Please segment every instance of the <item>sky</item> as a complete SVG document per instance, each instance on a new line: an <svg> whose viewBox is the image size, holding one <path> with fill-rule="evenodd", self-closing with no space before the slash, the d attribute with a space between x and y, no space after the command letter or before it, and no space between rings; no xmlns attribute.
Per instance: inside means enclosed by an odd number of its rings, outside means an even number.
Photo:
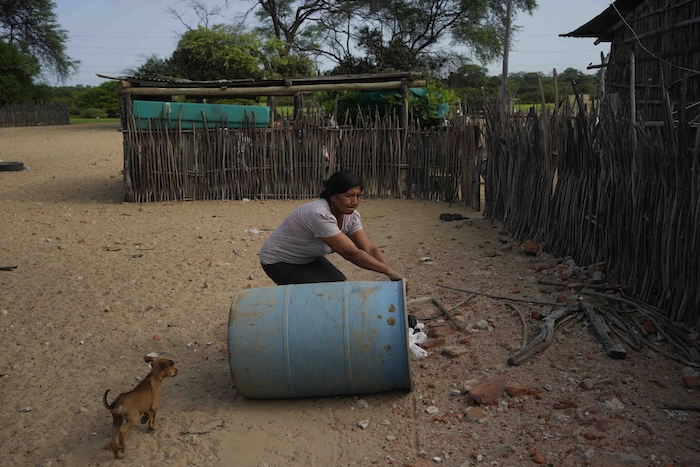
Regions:
<svg viewBox="0 0 700 467"><path fill-rule="evenodd" d="M49 80L50 85L76 85L97 86L106 80L95 75L123 76L126 69L139 67L145 56L155 54L163 58L169 57L175 48L179 35L187 29L184 24L164 11L170 6L176 5L177 0L54 0L57 6L55 10L60 27L68 32L67 56L81 61L79 73L62 84ZM538 0L539 7L532 16L521 14L514 19L514 24L521 28L515 35L509 57L508 72L541 72L549 77L555 68L559 74L569 67L593 74L596 70L587 70L588 64L600 64L600 53L609 53L609 44L605 43L595 46L593 38L565 38L558 35L571 32L603 12L610 4L611 0ZM237 0L229 11L231 16L246 10L253 2ZM487 65L488 75L499 76L502 72L502 60ZM180 10L187 13L186 0L180 0ZM196 26L194 16L185 19L192 28Z"/></svg>

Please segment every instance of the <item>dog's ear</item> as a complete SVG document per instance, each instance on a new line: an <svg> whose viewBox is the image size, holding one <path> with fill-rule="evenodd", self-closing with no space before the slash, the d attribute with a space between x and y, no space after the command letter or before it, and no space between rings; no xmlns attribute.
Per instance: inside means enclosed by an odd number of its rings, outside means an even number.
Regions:
<svg viewBox="0 0 700 467"><path fill-rule="evenodd" d="M149 356L145 356L143 357L145 362L151 362L153 361L153 357Z"/></svg>

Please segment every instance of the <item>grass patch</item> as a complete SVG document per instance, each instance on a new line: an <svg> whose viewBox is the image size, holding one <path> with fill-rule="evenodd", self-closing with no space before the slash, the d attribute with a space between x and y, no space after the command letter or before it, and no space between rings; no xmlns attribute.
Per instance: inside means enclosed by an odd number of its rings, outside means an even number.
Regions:
<svg viewBox="0 0 700 467"><path fill-rule="evenodd" d="M70 116L70 124L91 123L119 123L121 118L89 118Z"/></svg>
<svg viewBox="0 0 700 467"><path fill-rule="evenodd" d="M514 110L517 111L525 111L525 112L529 111L531 107L535 107L536 112L541 110L541 103L536 103L538 104L514 104ZM553 111L555 107L554 103L546 103L546 108L551 111Z"/></svg>
<svg viewBox="0 0 700 467"><path fill-rule="evenodd" d="M292 117L294 114L294 107L292 106L277 106L277 113L282 117Z"/></svg>

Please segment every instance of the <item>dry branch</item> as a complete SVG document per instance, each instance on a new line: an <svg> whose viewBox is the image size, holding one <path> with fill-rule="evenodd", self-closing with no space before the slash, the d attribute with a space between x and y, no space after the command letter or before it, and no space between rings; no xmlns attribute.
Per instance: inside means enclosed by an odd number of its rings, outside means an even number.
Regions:
<svg viewBox="0 0 700 467"><path fill-rule="evenodd" d="M662 402L663 406L669 409L673 410L692 411L696 411L700 412L700 405L685 405L668 403Z"/></svg>
<svg viewBox="0 0 700 467"><path fill-rule="evenodd" d="M523 328L521 349L523 349L527 346L527 342L528 328L527 323L523 314L514 304L506 302L506 306L512 308L518 315L521 321Z"/></svg>
<svg viewBox="0 0 700 467"><path fill-rule="evenodd" d="M515 366L519 365L531 359L535 355L548 347L552 340L557 320L561 319L577 311L579 305L573 305L558 309L542 320L540 327L540 332L538 336L533 339L530 343L508 359L508 363Z"/></svg>
<svg viewBox="0 0 700 467"><path fill-rule="evenodd" d="M447 316L450 320L454 324L458 331L462 331L462 328L452 315L449 310L442 305L437 299L433 297L433 302L435 306L439 308L441 313ZM469 299L468 299L451 309L453 310Z"/></svg>
<svg viewBox="0 0 700 467"><path fill-rule="evenodd" d="M557 303L553 304L549 302L536 301L536 300L519 299L511 297L499 296L481 292L467 290L444 285L442 284L436 284L440 287L446 288L452 290L478 295L485 296L493 299L506 300L517 302L532 304L552 306L556 305L559 306L564 306L564 304Z"/></svg>

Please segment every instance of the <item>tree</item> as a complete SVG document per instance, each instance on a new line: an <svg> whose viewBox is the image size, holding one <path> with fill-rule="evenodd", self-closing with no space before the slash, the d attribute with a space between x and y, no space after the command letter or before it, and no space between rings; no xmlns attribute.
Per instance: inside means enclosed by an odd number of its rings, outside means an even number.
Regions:
<svg viewBox="0 0 700 467"><path fill-rule="evenodd" d="M261 43L257 36L253 34L242 33L227 25L216 25L209 29L200 27L186 31L180 38L176 49L169 61L180 77L195 80L205 80L261 78L263 74Z"/></svg>
<svg viewBox="0 0 700 467"><path fill-rule="evenodd" d="M506 11L504 2L497 0L309 0L257 0L277 36L289 42L289 47L334 62L341 71L363 66L378 71L422 69L438 75L467 62L466 58L456 52L454 46L462 46L470 56L483 64L489 63L502 54ZM536 0L515 0L514 11L530 13L537 7ZM364 57L357 57L358 50L364 52Z"/></svg>
<svg viewBox="0 0 700 467"><path fill-rule="evenodd" d="M461 66L455 71L449 74L448 78L445 80L445 84L464 100L471 102L479 102L483 101L484 97L494 97L498 95L500 82L496 77L495 81L487 75L487 69L478 65L470 64L466 64Z"/></svg>
<svg viewBox="0 0 700 467"><path fill-rule="evenodd" d="M127 69L123 72L128 75L140 78L167 77L172 77L176 75L176 71L171 63L170 59L160 57L154 54L143 57L143 63L135 68Z"/></svg>
<svg viewBox="0 0 700 467"><path fill-rule="evenodd" d="M59 81L64 81L69 77L76 73L80 62L67 56L65 52L65 43L67 39L67 32L59 27L53 9L57 6L51 0L0 0L0 42L14 47L21 53L33 58L40 66L40 73L54 74Z"/></svg>
<svg viewBox="0 0 700 467"><path fill-rule="evenodd" d="M29 54L25 53L13 44L8 44L0 41L0 105L22 102L31 99L33 91L33 78L39 71L39 65L36 59Z"/></svg>
<svg viewBox="0 0 700 467"><path fill-rule="evenodd" d="M313 74L315 69L315 65L311 59L305 55L290 53L283 42L275 38L271 38L264 43L261 58L265 72L265 77L270 78L305 76L309 76Z"/></svg>
<svg viewBox="0 0 700 467"><path fill-rule="evenodd" d="M179 21L185 26L187 30L193 29L188 19L186 13L178 7L184 3L187 10L191 10L198 19L197 26L209 29L211 23L213 27L215 18L219 17L223 17L225 12L233 1L229 0L223 0L220 2L213 2L206 0L176 0L174 4L166 8L166 12Z"/></svg>
<svg viewBox="0 0 700 467"><path fill-rule="evenodd" d="M301 1L287 0L255 0L261 8L256 14L262 25L257 31L262 35L275 37L285 45L283 56L291 55L293 50L300 51L300 45L308 34L307 30L324 16L333 2L323 0L305 0Z"/></svg>
<svg viewBox="0 0 700 467"><path fill-rule="evenodd" d="M578 91L585 94L589 94L594 92L597 79L594 75L587 75L581 71L573 68L567 68L565 71L558 75L558 82L569 84L575 80Z"/></svg>
<svg viewBox="0 0 700 467"><path fill-rule="evenodd" d="M78 105L79 109L100 109L105 111L107 117L119 117L118 103L116 91L117 85L117 81L110 80L94 87L90 87L79 93L77 97Z"/></svg>

